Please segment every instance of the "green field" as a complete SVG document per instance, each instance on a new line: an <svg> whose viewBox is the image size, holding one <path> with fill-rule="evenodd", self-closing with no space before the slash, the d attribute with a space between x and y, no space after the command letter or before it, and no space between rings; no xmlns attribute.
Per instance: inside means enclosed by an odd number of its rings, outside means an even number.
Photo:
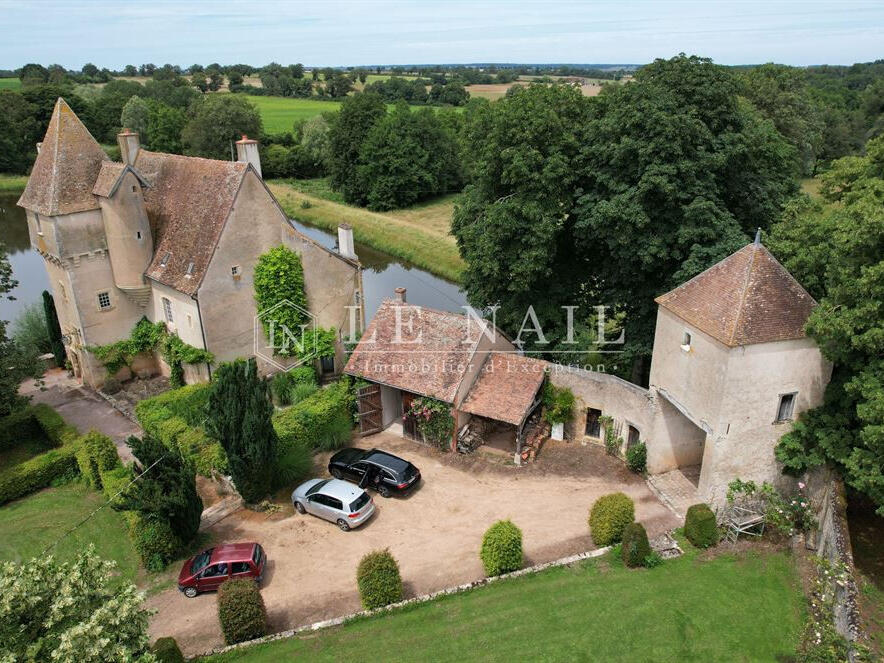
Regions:
<svg viewBox="0 0 884 663"><path fill-rule="evenodd" d="M247 99L256 105L260 111L264 126L264 130L269 133L279 133L292 131L293 124L297 121L305 120L325 112L334 112L340 108L340 102L334 101L323 101L311 99L248 95Z"/></svg>
<svg viewBox="0 0 884 663"><path fill-rule="evenodd" d="M28 177L25 175L17 175L2 173L0 173L0 193L22 193L26 185Z"/></svg>
<svg viewBox="0 0 884 663"><path fill-rule="evenodd" d="M340 661L400 659L418 661L674 661L792 661L803 621L805 606L792 558L787 552L751 552L737 557L726 553L712 559L692 549L683 556L653 569L627 570L618 559L611 557L525 576L374 617L358 619L344 626L235 651L209 659L215 662L274 663L281 660Z"/></svg>
<svg viewBox="0 0 884 663"><path fill-rule="evenodd" d="M56 488L49 488L13 502L0 508L0 560L19 562L41 555L46 547L104 503L103 497L79 482ZM127 534L126 526L121 515L107 506L65 538L50 552L63 562L69 560L92 543L100 557L115 561L121 577L134 582L139 568L138 556Z"/></svg>
<svg viewBox="0 0 884 663"><path fill-rule="evenodd" d="M20 79L16 78L0 78L0 90L4 90L8 89L13 90L17 90L21 87L21 83Z"/></svg>

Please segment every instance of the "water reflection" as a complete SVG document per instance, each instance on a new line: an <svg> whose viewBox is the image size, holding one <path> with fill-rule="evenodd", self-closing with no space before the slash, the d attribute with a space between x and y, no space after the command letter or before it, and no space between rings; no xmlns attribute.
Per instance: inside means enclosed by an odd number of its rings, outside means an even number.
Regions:
<svg viewBox="0 0 884 663"><path fill-rule="evenodd" d="M16 205L19 194L1 194L0 199L0 241L5 247L13 272L13 277L20 283L10 294L15 300L0 299L0 319L10 321L15 319L27 304L40 301L43 290L49 289L49 280L41 256L30 247L25 211Z"/></svg>

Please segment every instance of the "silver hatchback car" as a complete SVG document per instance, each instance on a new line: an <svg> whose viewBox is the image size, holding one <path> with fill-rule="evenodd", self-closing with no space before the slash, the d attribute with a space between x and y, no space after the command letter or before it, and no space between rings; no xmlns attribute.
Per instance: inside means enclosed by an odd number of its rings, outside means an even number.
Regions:
<svg viewBox="0 0 884 663"><path fill-rule="evenodd" d="M309 513L337 524L341 530L348 531L364 523L375 511L373 500L364 490L353 484L339 479L311 479L298 486L293 492L291 497L294 508L301 514Z"/></svg>

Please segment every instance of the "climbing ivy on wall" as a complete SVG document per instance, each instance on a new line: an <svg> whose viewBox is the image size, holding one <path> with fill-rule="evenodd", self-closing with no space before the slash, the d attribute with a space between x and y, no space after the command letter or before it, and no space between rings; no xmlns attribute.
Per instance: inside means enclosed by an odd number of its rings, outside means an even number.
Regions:
<svg viewBox="0 0 884 663"><path fill-rule="evenodd" d="M115 373L125 366L131 368L132 363L137 355L158 350L169 365L171 371L170 382L173 387L183 386L183 364L211 363L214 359L212 353L185 343L176 335L168 333L164 322L152 323L144 316L134 327L129 337L110 344L86 347L92 353L100 360L111 375Z"/></svg>

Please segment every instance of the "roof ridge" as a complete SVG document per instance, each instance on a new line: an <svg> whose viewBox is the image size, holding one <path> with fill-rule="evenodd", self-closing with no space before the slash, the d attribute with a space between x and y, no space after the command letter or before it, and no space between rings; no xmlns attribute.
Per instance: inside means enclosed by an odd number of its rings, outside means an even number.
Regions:
<svg viewBox="0 0 884 663"><path fill-rule="evenodd" d="M746 270L746 274L741 291L739 304L737 308L737 313L733 327L729 336L729 343L733 345L742 317L748 289L756 262L759 244L753 244L747 245L752 247L752 256Z"/></svg>

